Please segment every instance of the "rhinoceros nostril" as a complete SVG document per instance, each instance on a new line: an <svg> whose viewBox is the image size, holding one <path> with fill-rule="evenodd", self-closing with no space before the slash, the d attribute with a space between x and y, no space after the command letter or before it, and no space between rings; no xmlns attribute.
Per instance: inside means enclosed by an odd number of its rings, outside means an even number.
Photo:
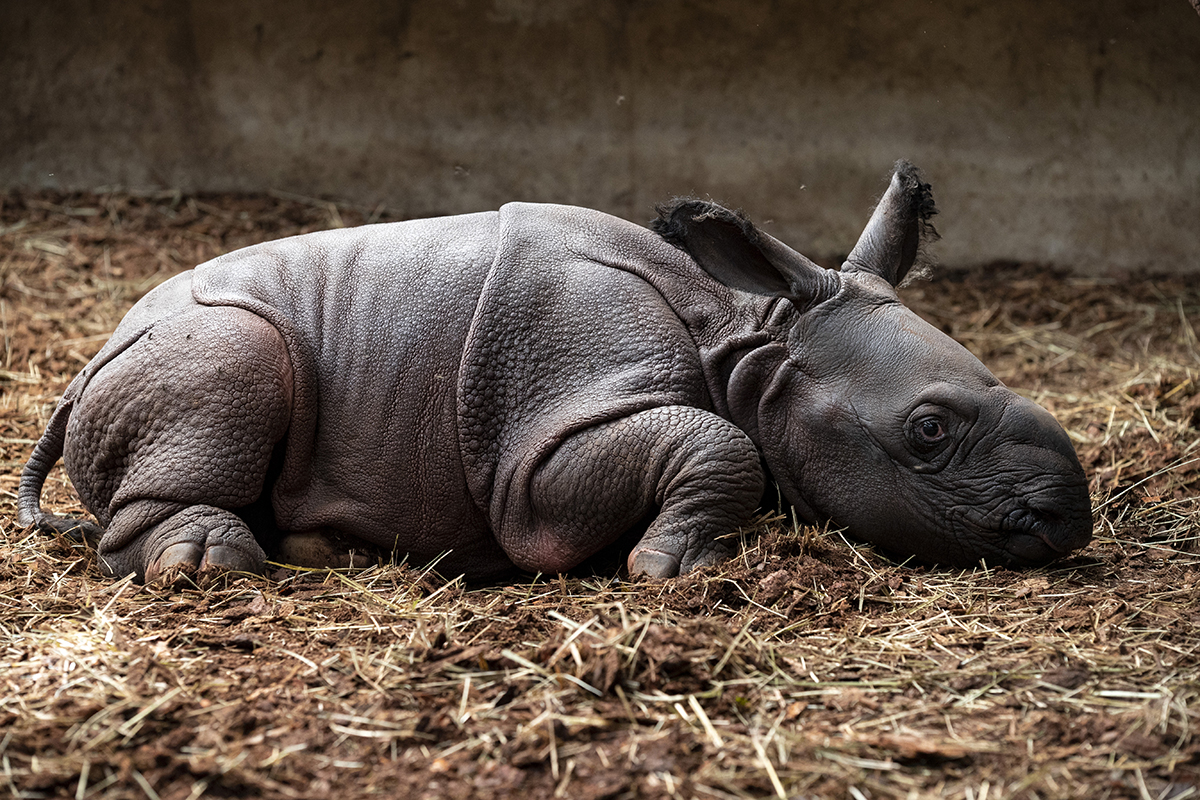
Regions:
<svg viewBox="0 0 1200 800"><path fill-rule="evenodd" d="M1006 549L1030 563L1041 563L1083 547L1091 538L1091 521L1090 506L1086 508L1076 502L1045 502L1045 498L1027 498L1023 499L1020 506L1010 510L1004 518L1000 528L1010 537Z"/></svg>
<svg viewBox="0 0 1200 800"><path fill-rule="evenodd" d="M1001 531L1012 533L1028 533L1039 524L1040 515L1034 510L1024 505L1013 509L1006 514L1001 525Z"/></svg>
<svg viewBox="0 0 1200 800"><path fill-rule="evenodd" d="M1028 509L1028 513L1035 525L1039 525L1047 527L1057 527L1062 525L1065 521L1064 515L1057 510L1033 507Z"/></svg>
<svg viewBox="0 0 1200 800"><path fill-rule="evenodd" d="M1092 531L1090 505L1070 503L1066 505L1058 504L1053 506L1031 505L1024 509L1024 522L1025 532L1036 535L1048 546L1062 554L1080 548L1090 540Z"/></svg>

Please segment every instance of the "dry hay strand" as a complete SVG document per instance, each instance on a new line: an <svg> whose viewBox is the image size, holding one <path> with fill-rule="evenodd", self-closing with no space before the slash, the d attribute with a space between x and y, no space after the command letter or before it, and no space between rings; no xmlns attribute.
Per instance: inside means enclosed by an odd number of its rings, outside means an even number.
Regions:
<svg viewBox="0 0 1200 800"><path fill-rule="evenodd" d="M670 582L628 581L611 568L473 587L409 565L378 565L358 571L298 570L275 564L267 577L238 575L151 588L101 578L93 553L70 541L31 534L12 522L17 474L57 395L135 297L178 269L254 240L384 216L380 211L294 198L111 195L7 196L0 207L0 308L5 350L0 389L4 470L0 477L0 782L14 797L304 797L339 792L410 797L948 797L1192 797L1200 764L1193 724L1197 707L1197 410L1196 290L1175 279L1106 282L1058 277L1025 267L945 276L905 291L909 304L978 353L999 377L1053 410L1072 435L1092 481L1097 540L1085 551L1047 569L945 571L899 565L837 532L798 525L790 515L764 514L743 534L735 560ZM61 512L81 511L60 468L47 484L46 503Z"/></svg>

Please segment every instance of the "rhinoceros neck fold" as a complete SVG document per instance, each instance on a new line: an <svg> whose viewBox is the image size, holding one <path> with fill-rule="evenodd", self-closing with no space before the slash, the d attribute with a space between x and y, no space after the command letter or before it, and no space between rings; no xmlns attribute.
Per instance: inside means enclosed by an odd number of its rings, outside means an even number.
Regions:
<svg viewBox="0 0 1200 800"><path fill-rule="evenodd" d="M762 449L759 414L762 399L778 376L788 357L787 347L768 331L762 331L760 343L730 354L721 368L721 373L724 377L724 408L720 413L748 434L757 446Z"/></svg>
<svg viewBox="0 0 1200 800"><path fill-rule="evenodd" d="M694 344L706 395L704 406L741 427L758 443L757 404L777 368L786 358L785 341L798 312L787 299L757 295L729 288L711 277L687 253L665 242L659 235L637 225L598 212L572 208L561 210L573 217L569 248L592 262L635 275L655 290L683 327ZM524 204L511 204L504 209L514 211ZM580 217L589 218L582 225Z"/></svg>
<svg viewBox="0 0 1200 800"><path fill-rule="evenodd" d="M696 290L701 277L688 284L684 302L675 305L676 311L696 343L700 365L712 410L745 431L760 448L759 421L759 403L789 355L786 346L788 335L798 313L787 299L754 296L731 290L715 282L703 292ZM671 303L675 286L672 280L661 281L661 276L648 277Z"/></svg>

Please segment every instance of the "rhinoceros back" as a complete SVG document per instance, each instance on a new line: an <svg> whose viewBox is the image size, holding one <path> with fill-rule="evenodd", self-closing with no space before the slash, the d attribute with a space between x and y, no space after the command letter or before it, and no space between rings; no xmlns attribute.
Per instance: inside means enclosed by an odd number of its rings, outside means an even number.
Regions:
<svg viewBox="0 0 1200 800"><path fill-rule="evenodd" d="M483 282L495 258L499 215L494 212L307 234L240 250L201 265L195 271L193 294L199 304L240 306L269 320L285 338L295 377L293 413L281 473L272 491L277 523L285 531L332 529L387 548L396 547L429 557L470 544L476 557L495 558L496 553L480 552L478 537L486 527L478 509L468 502L457 446L456 386L462 350Z"/></svg>
<svg viewBox="0 0 1200 800"><path fill-rule="evenodd" d="M468 565L453 559L443 565L479 573L479 561L506 560L495 543L503 528L530 525L529 479L538 464L574 431L655 406L707 403L694 342L659 291L645 279L647 252L678 260L678 253L645 229L597 212L560 206L510 204L495 212L312 234L237 251L196 268L192 293L199 304L240 306L272 321L286 340L296 376L294 411L281 474L272 497L281 530L332 529L421 558L449 550L470 554Z"/></svg>

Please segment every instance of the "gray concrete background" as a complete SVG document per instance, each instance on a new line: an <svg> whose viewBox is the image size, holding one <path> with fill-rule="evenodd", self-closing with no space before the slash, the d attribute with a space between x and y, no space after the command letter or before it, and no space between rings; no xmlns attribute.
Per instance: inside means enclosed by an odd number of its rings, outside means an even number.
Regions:
<svg viewBox="0 0 1200 800"><path fill-rule="evenodd" d="M178 188L187 191L286 191L391 207L415 216L489 209L515 199L575 203L645 222L655 203L675 194L699 193L742 208L776 235L816 257L837 256L851 248L895 158L906 157L923 167L941 206L939 261L965 266L997 260L1036 261L1093 272L1115 269L1200 270L1200 18L1186 0L994 1L847 0L843 2L515 0L349 0L326 4L281 0L5 1L0 7L0 188Z"/></svg>

